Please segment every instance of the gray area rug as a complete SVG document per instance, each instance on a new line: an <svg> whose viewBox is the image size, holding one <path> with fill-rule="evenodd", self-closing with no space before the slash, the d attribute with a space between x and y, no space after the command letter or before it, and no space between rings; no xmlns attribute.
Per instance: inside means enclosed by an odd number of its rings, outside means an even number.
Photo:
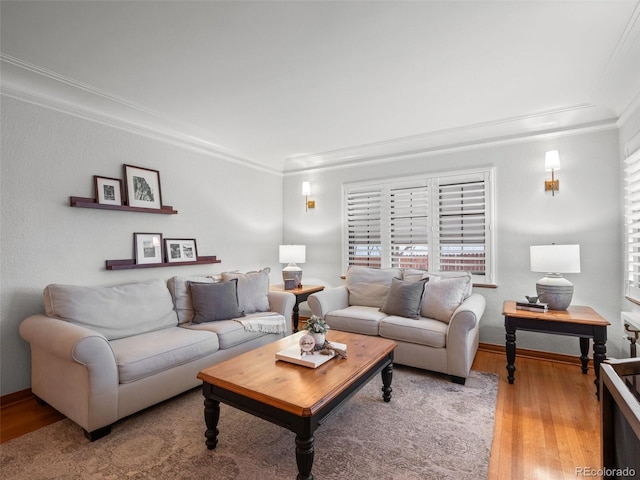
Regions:
<svg viewBox="0 0 640 480"><path fill-rule="evenodd" d="M204 443L203 397L199 388L115 423L111 435L92 443L86 440L78 426L66 419L0 445L0 477L8 479L213 479L220 480L243 479L275 480L296 478L295 445L293 433L225 405L221 406L219 443L215 450L207 450ZM452 383L448 377L395 365L392 402L384 403L381 397L381 379L377 376L315 432L315 455L312 473L317 480L336 479L396 479L400 480L451 479L486 479L493 435L498 375L473 371L465 386Z"/></svg>

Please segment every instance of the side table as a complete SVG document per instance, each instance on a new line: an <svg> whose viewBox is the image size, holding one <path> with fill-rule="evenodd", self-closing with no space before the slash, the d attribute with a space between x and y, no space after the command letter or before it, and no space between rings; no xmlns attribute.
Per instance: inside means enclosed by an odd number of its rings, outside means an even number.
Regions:
<svg viewBox="0 0 640 480"><path fill-rule="evenodd" d="M514 381L516 349L516 329L522 330L573 336L579 337L580 343L582 370L583 374L587 374L589 338L594 340L593 353L596 393L599 399L600 364L606 357L607 327L611 324L588 306L570 306L566 311L552 310L542 313L516 309L516 301L505 301L503 305L503 314L505 318L506 346L508 380L511 385Z"/></svg>
<svg viewBox="0 0 640 480"><path fill-rule="evenodd" d="M299 316L299 304L306 301L310 294L321 291L326 287L319 285L303 285L294 289L285 290L283 285L275 285L270 287L271 290L278 291L282 291L295 294L296 299L292 314L293 326L293 333L298 332Z"/></svg>

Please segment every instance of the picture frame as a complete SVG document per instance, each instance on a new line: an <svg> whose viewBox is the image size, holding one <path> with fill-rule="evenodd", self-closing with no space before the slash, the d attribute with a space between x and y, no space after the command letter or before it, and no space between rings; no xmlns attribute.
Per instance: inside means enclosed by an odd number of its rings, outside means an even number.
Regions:
<svg viewBox="0 0 640 480"><path fill-rule="evenodd" d="M162 233L134 233L134 244L135 260L136 264L152 264L163 263L163 250Z"/></svg>
<svg viewBox="0 0 640 480"><path fill-rule="evenodd" d="M117 205L122 205L122 180L117 178L106 177L94 175L94 181L96 200L98 204Z"/></svg>
<svg viewBox="0 0 640 480"><path fill-rule="evenodd" d="M195 239L165 239L165 251L167 263L184 262L193 262L197 261L197 248Z"/></svg>
<svg viewBox="0 0 640 480"><path fill-rule="evenodd" d="M160 175L159 171L141 167L124 164L124 171L127 205L131 207L147 208L152 209L162 209L162 203L160 179Z"/></svg>

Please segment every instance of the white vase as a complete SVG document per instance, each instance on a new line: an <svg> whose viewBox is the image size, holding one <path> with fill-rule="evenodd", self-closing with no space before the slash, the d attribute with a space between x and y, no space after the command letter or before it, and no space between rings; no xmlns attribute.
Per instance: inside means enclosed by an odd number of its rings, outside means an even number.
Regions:
<svg viewBox="0 0 640 480"><path fill-rule="evenodd" d="M326 337L324 333L318 333L312 332L311 334L315 340L315 344L316 348L322 348L325 342Z"/></svg>

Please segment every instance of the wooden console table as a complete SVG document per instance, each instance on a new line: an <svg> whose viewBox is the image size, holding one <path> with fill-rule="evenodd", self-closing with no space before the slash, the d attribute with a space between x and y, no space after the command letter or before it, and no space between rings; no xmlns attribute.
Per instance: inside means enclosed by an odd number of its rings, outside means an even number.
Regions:
<svg viewBox="0 0 640 480"><path fill-rule="evenodd" d="M271 286L270 289L276 291L282 291L295 294L296 299L292 314L293 328L293 333L298 332L299 316L299 304L307 300L310 294L322 291L325 287L321 285L303 285L294 289L285 290L283 285L279 285L275 286Z"/></svg>
<svg viewBox="0 0 640 480"><path fill-rule="evenodd" d="M579 337L581 354L582 373L586 375L588 368L588 351L590 338L594 340L593 353L596 393L599 399L600 364L606 357L607 327L611 324L590 307L584 306L570 306L566 311L550 310L545 313L516 309L516 301L505 301L503 305L503 314L505 318L506 346L508 380L510 384L514 383L516 348L516 329L528 331L566 335Z"/></svg>

